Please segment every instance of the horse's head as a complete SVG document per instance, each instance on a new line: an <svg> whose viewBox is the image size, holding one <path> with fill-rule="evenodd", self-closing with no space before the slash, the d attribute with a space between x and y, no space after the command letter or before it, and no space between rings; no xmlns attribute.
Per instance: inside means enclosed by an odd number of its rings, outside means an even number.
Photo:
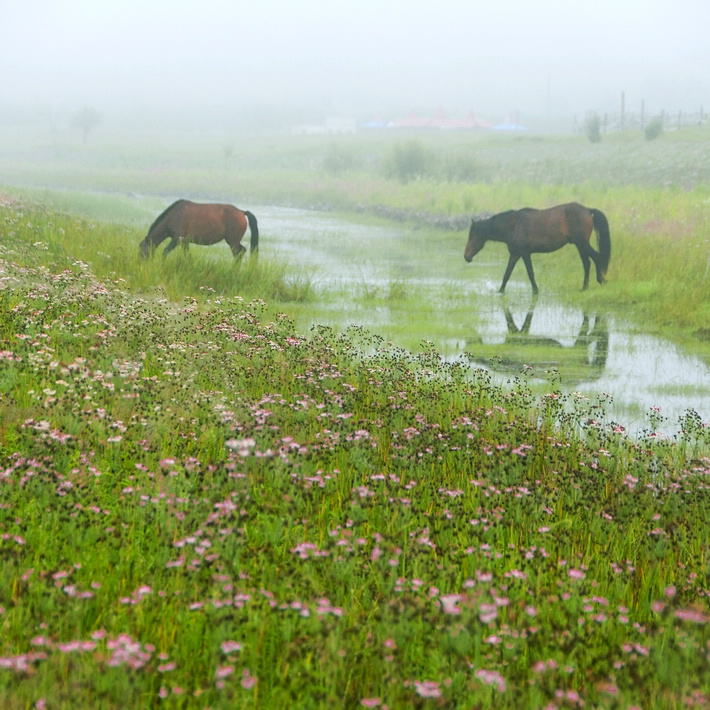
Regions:
<svg viewBox="0 0 710 710"><path fill-rule="evenodd" d="M485 243L486 239L475 220L472 220L469 235L464 254L464 258L469 263L475 255L482 249Z"/></svg>
<svg viewBox="0 0 710 710"><path fill-rule="evenodd" d="M148 258L151 254L151 248L148 242L147 238L142 240L139 246L140 251L142 258Z"/></svg>

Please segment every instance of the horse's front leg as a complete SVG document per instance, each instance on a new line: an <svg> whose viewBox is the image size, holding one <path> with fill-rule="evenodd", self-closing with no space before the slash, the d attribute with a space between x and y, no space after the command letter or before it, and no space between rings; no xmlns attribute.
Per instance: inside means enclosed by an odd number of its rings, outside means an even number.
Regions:
<svg viewBox="0 0 710 710"><path fill-rule="evenodd" d="M163 258L167 257L167 254L176 248L179 240L177 236L172 236L170 242L163 252Z"/></svg>
<svg viewBox="0 0 710 710"><path fill-rule="evenodd" d="M538 287L534 276L534 272L533 268L530 254L524 254L522 256L527 270L528 276L532 286L532 290L534 295L538 295Z"/></svg>
<svg viewBox="0 0 710 710"><path fill-rule="evenodd" d="M511 252L508 263L503 279L502 284L499 290L499 293L504 294L505 288L515 266L520 258L521 255L516 253Z"/></svg>

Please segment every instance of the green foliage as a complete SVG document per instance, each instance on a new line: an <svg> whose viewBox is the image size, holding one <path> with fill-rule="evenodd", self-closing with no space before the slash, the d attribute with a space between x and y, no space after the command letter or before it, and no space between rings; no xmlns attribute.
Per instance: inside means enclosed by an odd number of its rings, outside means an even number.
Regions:
<svg viewBox="0 0 710 710"><path fill-rule="evenodd" d="M656 117L647 124L644 129L644 136L646 140L653 140L658 137L663 133L663 119L660 117Z"/></svg>
<svg viewBox="0 0 710 710"><path fill-rule="evenodd" d="M423 177L433 172L437 162L435 154L420 141L412 139L405 142L394 145L385 163L385 174L389 177L397 179L402 183L406 183L417 178Z"/></svg>
<svg viewBox="0 0 710 710"><path fill-rule="evenodd" d="M597 113L590 113L586 120L586 133L588 140L592 143L598 143L602 141L601 126L601 120Z"/></svg>
<svg viewBox="0 0 710 710"><path fill-rule="evenodd" d="M86 143L89 133L102 121L102 115L94 109L88 106L85 106L76 112L72 118L72 126L82 131L83 143Z"/></svg>
<svg viewBox="0 0 710 710"><path fill-rule="evenodd" d="M480 178L482 171L475 158L469 154L456 154L447 156L443 163L442 172L445 178L450 181L459 182L475 182Z"/></svg>
<svg viewBox="0 0 710 710"><path fill-rule="evenodd" d="M348 151L338 143L332 143L327 149L323 158L323 166L326 172L332 176L338 176L353 169L358 164L352 152Z"/></svg>

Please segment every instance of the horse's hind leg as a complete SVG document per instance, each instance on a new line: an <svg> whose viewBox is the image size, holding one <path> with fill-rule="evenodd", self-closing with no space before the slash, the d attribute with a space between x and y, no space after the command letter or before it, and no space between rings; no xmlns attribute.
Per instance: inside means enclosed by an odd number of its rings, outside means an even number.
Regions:
<svg viewBox="0 0 710 710"><path fill-rule="evenodd" d="M587 290L589 284L590 266L590 260L589 256L580 251L580 256L583 264L584 272L584 277L583 286L582 290Z"/></svg>
<svg viewBox="0 0 710 710"><path fill-rule="evenodd" d="M601 284L603 280L600 273L597 259L598 253L587 243L584 243L577 245L581 260L582 260L584 271L583 291L587 289L589 284L590 268L590 259L594 260L597 276L597 281Z"/></svg>
<svg viewBox="0 0 710 710"><path fill-rule="evenodd" d="M599 253L592 249L592 257L594 261L595 265L596 273L597 277L597 281L600 285L604 283L604 275L600 269L598 259L600 257Z"/></svg>
<svg viewBox="0 0 710 710"><path fill-rule="evenodd" d="M231 250L235 259L240 259L246 251L246 249L243 245L239 244L234 245L230 245Z"/></svg>
<svg viewBox="0 0 710 710"><path fill-rule="evenodd" d="M243 231L240 236L229 231L224 238L230 248L235 259L240 259L247 249L240 243L243 236Z"/></svg>

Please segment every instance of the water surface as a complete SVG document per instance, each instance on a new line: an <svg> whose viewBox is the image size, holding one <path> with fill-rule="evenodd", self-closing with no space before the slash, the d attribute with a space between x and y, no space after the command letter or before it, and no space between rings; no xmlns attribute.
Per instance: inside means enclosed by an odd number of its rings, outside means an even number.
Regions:
<svg viewBox="0 0 710 710"><path fill-rule="evenodd" d="M504 297L496 293L507 257L503 247L486 249L469 265L463 259L466 233L446 235L406 224L364 225L327 213L286 208L262 207L253 210L259 217L261 254L276 256L309 273L322 297L306 305L289 307L300 329L306 330L316 323L341 329L358 324L404 348L417 349L423 340L431 341L446 358L465 357L474 367L486 367L501 385L520 376L540 391L553 386L566 393L578 392L592 400L611 395L611 404L605 408L609 418L637 433L650 427L650 416L664 420L658 431L674 433L679 418L689 409L698 413L704 423L710 420L710 369L698 358L688 355L668 341L633 331L621 317L563 306L544 293L545 284L539 277L542 295L533 301L523 264L515 271Z"/></svg>

